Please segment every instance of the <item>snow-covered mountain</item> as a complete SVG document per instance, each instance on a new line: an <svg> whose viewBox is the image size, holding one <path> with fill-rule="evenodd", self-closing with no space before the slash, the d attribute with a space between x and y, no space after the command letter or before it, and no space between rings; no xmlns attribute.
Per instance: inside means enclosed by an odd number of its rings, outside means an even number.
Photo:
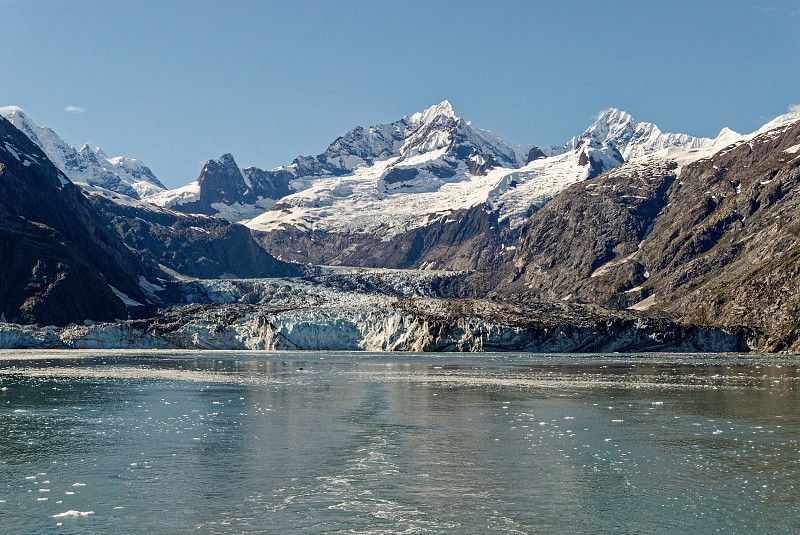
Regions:
<svg viewBox="0 0 800 535"><path fill-rule="evenodd" d="M286 169L296 175L291 185L297 192L282 199L278 205L248 223L251 228L262 231L271 231L286 224L301 228L332 231L371 231L383 225L395 234L425 224L432 214L444 215L453 210L466 209L485 201L490 193L502 184L502 179L508 172L524 166L533 147L514 145L491 133L477 128L456 114L449 102L444 102L391 124L355 129L333 142L326 152L314 158L299 158Z"/></svg>
<svg viewBox="0 0 800 535"><path fill-rule="evenodd" d="M612 108L604 112L580 135L559 146L544 147L516 145L461 118L447 100L393 123L364 128L357 127L337 139L321 155L297 157L290 165L267 171L254 168L239 170L230 154L208 162L198 180L182 188L148 197L147 201L187 212L199 212L245 223L251 229L271 235L263 241L271 251L294 261L343 263L358 262L348 251L348 258L337 257L336 249L373 247L372 239L395 243L390 248L417 248L410 233L455 221L478 208L488 213L503 230L496 246L511 246L520 227L531 214L570 184L596 176L631 159L666 151L686 160L701 156L704 150L722 146L742 137L725 128L716 139L700 138L684 134L663 133L655 124L635 121L627 112ZM314 232L313 244L297 243L301 233ZM474 233L496 225L487 219L486 225L473 225ZM416 261L405 258L401 265L421 265ZM325 254L313 252L320 245L328 250Z"/></svg>
<svg viewBox="0 0 800 535"><path fill-rule="evenodd" d="M240 187L249 170L230 174L232 182L226 185L219 180L212 185L216 192L225 190L226 196L209 193L200 180L177 190L161 193L147 200L186 211L198 210L198 202L203 195L217 200L202 207L201 211L240 220L252 218L247 224L255 230L271 232L289 225L301 229L349 232L369 232L384 226L388 233L398 233L430 223L431 217L483 204L516 229L532 211L569 185L615 167L626 160L668 148L694 149L714 145L715 140L680 134L664 134L652 123L637 123L629 114L617 109L607 110L583 133L557 148L515 145L490 132L477 128L459 116L448 101L444 102L390 124L355 128L332 143L325 152L316 157L299 157L290 165L270 171L258 171L269 175L274 183L279 173L281 189L292 194L278 198L272 183L272 196L252 192L258 188ZM271 209L255 216L263 207L271 205ZM230 191L240 191L238 197Z"/></svg>
<svg viewBox="0 0 800 535"><path fill-rule="evenodd" d="M139 198L166 190L164 186L146 165L139 160L120 156L111 158L100 148L91 149L87 144L76 150L50 128L41 127L28 117L21 108L14 106L0 107L0 114L31 139L70 180L79 185L97 186L124 194L134 198Z"/></svg>
<svg viewBox="0 0 800 535"><path fill-rule="evenodd" d="M614 109L607 110L583 133L557 148L515 145L462 119L447 101L389 125L355 129L335 141L326 152L315 158L299 158L290 166L282 168L296 176L289 184L296 192L283 198L269 210L247 222L249 228L274 235L267 241L272 252L300 261L350 261L328 256L324 258L293 256L291 250L275 250L276 244L282 241L276 235L309 231L347 236L348 247L358 246L359 235L380 236L383 242L398 239L417 229L454 220L454 214L480 208L496 217L505 234L499 238L498 247L512 246L516 233L530 214L572 183L590 178L619 165L628 159L668 149L687 151L716 146L717 140L680 134L664 134L653 124L636 122L628 113Z"/></svg>
<svg viewBox="0 0 800 535"><path fill-rule="evenodd" d="M222 172L229 180L217 179L209 180L209 167L215 172L233 161L233 156L227 155L218 160L210 160L196 181L179 189L161 193L147 199L154 203L186 211L195 211L240 220L255 217L280 200L295 192L310 190L303 198L314 195L332 180L350 183L357 174L360 181L365 173L381 183L373 185L374 193L381 198L400 188L414 187L432 191L447 183L460 181L467 176L483 176L497 166L515 168L525 164L531 148L511 144L489 132L478 129L457 115L447 100L437 105L393 123L366 128L357 127L335 140L325 152L315 157L301 155L290 165L267 171L252 167L237 173L232 168ZM333 194L338 197L346 196L347 186ZM297 206L296 198L289 203Z"/></svg>

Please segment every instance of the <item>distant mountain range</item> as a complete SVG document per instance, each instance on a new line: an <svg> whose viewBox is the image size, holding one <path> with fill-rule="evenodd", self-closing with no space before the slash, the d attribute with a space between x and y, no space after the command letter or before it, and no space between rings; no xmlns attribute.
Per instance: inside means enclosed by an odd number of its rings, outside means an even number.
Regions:
<svg viewBox="0 0 800 535"><path fill-rule="evenodd" d="M464 270L430 290L430 297L489 299L516 307L558 306L591 307L596 318L624 313L721 329L750 328L750 346L774 350L800 347L799 236L795 194L800 164L800 113L786 114L747 136L724 128L715 139L668 133L612 107L584 131L558 147L517 146L462 119L446 101L390 124L355 128L334 141L322 155L298 157L289 165L270 170L238 167L231 153L207 162L197 180L179 189L168 191L142 162L126 157L109 158L99 149L74 149L50 129L39 127L17 107L1 108L0 184L4 263L12 266L0 287L3 319L24 323L62 323L144 317L157 307L192 300L169 292L171 280L297 276L308 271L299 264L432 270ZM84 301L67 304L68 295L87 284L93 288ZM327 278L325 284L353 286L352 280Z"/></svg>
<svg viewBox="0 0 800 535"><path fill-rule="evenodd" d="M727 144L741 136L725 128L716 139L697 138L684 134L664 134L653 124L636 122L629 114L612 108L604 113L583 133L556 147L518 146L461 118L446 101L390 124L354 129L334 141L325 152L315 157L297 157L293 164L268 171L255 168L239 169L230 153L207 163L198 179L185 187L148 196L147 201L178 210L208 214L241 222L259 233L256 238L275 255L286 260L319 264L438 269L447 268L471 269L493 262L508 260L519 231L526 218L571 183L587 179L619 165L627 160L665 150L698 151Z"/></svg>

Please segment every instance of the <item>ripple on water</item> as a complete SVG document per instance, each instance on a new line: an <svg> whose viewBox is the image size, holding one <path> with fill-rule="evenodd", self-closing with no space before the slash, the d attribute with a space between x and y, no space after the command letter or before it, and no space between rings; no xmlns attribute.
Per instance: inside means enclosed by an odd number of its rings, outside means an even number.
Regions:
<svg viewBox="0 0 800 535"><path fill-rule="evenodd" d="M10 532L46 532L54 523L90 525L98 533L202 532L222 534L265 531L311 533L567 533L660 532L798 532L800 401L797 365L713 358L663 357L648 359L512 356L355 356L298 354L159 358L118 355L95 357L74 360L29 360L0 368L0 429L0 483L3 525Z"/></svg>

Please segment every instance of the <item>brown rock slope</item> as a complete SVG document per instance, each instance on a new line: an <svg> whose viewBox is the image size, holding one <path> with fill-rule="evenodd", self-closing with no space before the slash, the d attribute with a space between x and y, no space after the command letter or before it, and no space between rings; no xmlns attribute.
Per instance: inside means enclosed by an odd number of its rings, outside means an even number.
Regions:
<svg viewBox="0 0 800 535"><path fill-rule="evenodd" d="M531 217L524 228L514 263L515 269L496 294L522 301L557 300L591 303L617 309L629 307L678 320L717 327L746 326L759 333L754 340L755 348L766 350L800 349L800 129L798 121L732 146L683 168L677 178L675 165L653 158L643 162L630 162L595 179L573 185Z"/></svg>

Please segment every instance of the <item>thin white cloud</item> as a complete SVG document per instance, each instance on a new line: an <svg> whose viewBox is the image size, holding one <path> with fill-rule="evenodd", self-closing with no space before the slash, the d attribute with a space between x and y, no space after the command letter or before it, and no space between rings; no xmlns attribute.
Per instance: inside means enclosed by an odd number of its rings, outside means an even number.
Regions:
<svg viewBox="0 0 800 535"><path fill-rule="evenodd" d="M790 105L789 108L788 108L790 112L800 112L800 104L793 104L795 105Z"/></svg>
<svg viewBox="0 0 800 535"><path fill-rule="evenodd" d="M78 107L70 105L70 106L65 107L65 111L71 113L84 113L88 110L87 109L82 107Z"/></svg>

